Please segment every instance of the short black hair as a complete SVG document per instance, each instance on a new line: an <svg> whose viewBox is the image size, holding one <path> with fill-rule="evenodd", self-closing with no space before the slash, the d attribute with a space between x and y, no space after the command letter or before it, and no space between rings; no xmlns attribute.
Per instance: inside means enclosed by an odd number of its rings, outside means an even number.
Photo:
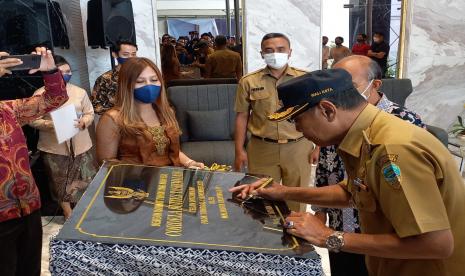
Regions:
<svg viewBox="0 0 465 276"><path fill-rule="evenodd" d="M358 33L360 34L356 34L362 36L362 38L366 40L367 39L367 35L364 33Z"/></svg>
<svg viewBox="0 0 465 276"><path fill-rule="evenodd" d="M54 55L54 58L55 64L57 67L63 65L68 64L69 66L69 63L63 56L59 55Z"/></svg>
<svg viewBox="0 0 465 276"><path fill-rule="evenodd" d="M202 33L200 37L206 36L211 37L211 34L209 33Z"/></svg>
<svg viewBox="0 0 465 276"><path fill-rule="evenodd" d="M226 37L222 35L218 35L215 39L215 45L219 47L227 45L227 41Z"/></svg>
<svg viewBox="0 0 465 276"><path fill-rule="evenodd" d="M202 39L200 40L194 45L194 49L200 49L208 47L208 42L205 40Z"/></svg>
<svg viewBox="0 0 465 276"><path fill-rule="evenodd" d="M138 51L138 47L137 44L129 40L120 40L118 41L117 41L115 46L112 49L113 52L117 53L121 50L121 46L124 45L129 45L134 46Z"/></svg>
<svg viewBox="0 0 465 276"><path fill-rule="evenodd" d="M268 33L263 37L261 42L261 46L263 46L263 43L267 40L275 38L283 38L288 42L289 48L291 44L289 38L285 35L281 33Z"/></svg>
<svg viewBox="0 0 465 276"><path fill-rule="evenodd" d="M375 35L382 36L384 39L384 34L381 32L375 32L374 31L373 36Z"/></svg>
<svg viewBox="0 0 465 276"><path fill-rule="evenodd" d="M322 36L322 39L330 39L326 36Z"/></svg>
<svg viewBox="0 0 465 276"><path fill-rule="evenodd" d="M335 39L340 39L342 43L344 42L344 38L340 36L338 36L334 39L337 40Z"/></svg>
<svg viewBox="0 0 465 276"><path fill-rule="evenodd" d="M350 110L355 108L366 102L366 101L355 88L353 88L337 93L332 93L330 94L326 97L321 100L326 100L332 103L338 108L340 108L344 110Z"/></svg>

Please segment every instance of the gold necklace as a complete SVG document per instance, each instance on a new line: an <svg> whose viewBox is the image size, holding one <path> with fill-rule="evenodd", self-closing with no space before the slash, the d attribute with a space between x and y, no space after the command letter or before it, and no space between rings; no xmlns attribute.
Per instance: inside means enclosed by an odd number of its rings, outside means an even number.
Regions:
<svg viewBox="0 0 465 276"><path fill-rule="evenodd" d="M165 152L166 146L168 145L169 141L165 134L165 127L163 126L156 126L152 127L148 127L148 131L152 134L152 138L155 144L155 149L158 155L163 155Z"/></svg>

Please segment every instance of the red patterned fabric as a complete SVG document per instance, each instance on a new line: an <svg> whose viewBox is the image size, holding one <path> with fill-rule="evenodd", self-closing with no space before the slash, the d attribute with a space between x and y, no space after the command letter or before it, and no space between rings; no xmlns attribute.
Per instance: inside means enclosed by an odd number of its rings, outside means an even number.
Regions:
<svg viewBox="0 0 465 276"><path fill-rule="evenodd" d="M30 169L29 159L25 136L22 131L21 126L30 122L40 117L65 103L68 99L66 91L66 87L60 72L50 74L44 74L44 79L46 92L40 96L34 96L29 98L5 101L0 101L0 222L28 215L40 208L40 198L39 193Z"/></svg>

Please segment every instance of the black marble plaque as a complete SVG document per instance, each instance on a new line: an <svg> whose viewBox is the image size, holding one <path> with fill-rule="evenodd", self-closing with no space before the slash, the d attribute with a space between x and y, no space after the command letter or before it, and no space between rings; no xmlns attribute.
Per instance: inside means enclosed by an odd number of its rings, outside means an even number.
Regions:
<svg viewBox="0 0 465 276"><path fill-rule="evenodd" d="M115 165L105 164L101 169L76 207L70 220L66 223L55 239L62 240L78 240L120 244L137 244L234 251L285 255L303 258L318 258L312 247L301 240L284 232L281 223L289 210L284 202L273 202L261 199L254 199L244 202L233 196L228 190L235 185L254 182L258 177L232 172L215 172L168 167L156 167L119 164Z"/></svg>

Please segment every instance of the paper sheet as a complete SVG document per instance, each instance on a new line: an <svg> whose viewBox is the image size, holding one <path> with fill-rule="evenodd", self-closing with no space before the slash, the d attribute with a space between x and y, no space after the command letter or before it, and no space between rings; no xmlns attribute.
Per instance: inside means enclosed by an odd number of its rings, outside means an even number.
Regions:
<svg viewBox="0 0 465 276"><path fill-rule="evenodd" d="M77 116L74 104L68 104L50 113L54 126L57 139L59 144L60 144L70 139L79 133L79 129L75 127Z"/></svg>

